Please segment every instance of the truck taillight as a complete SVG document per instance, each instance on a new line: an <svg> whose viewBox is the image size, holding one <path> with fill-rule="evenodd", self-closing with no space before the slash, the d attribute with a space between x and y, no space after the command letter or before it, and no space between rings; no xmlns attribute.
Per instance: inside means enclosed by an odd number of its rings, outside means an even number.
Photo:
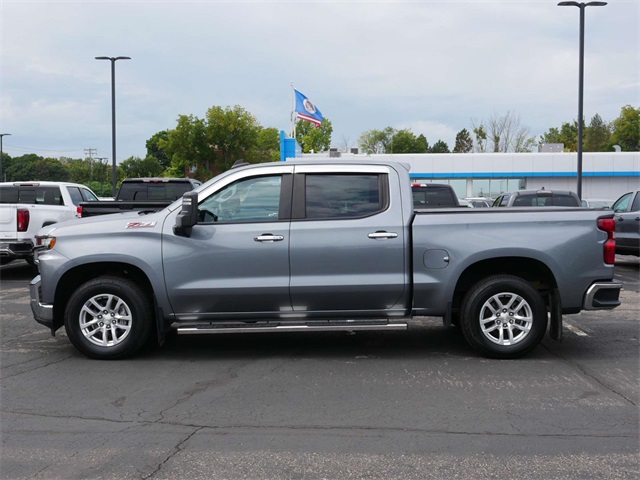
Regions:
<svg viewBox="0 0 640 480"><path fill-rule="evenodd" d="M29 211L25 209L17 209L17 232L26 232L29 226L30 216Z"/></svg>
<svg viewBox="0 0 640 480"><path fill-rule="evenodd" d="M77 210L77 216L79 217L83 217L83 207L81 206L77 206L76 212Z"/></svg>
<svg viewBox="0 0 640 480"><path fill-rule="evenodd" d="M604 260L605 264L613 265L615 262L615 218L599 218L597 221L597 225L599 229L605 231L608 235L608 239L605 241L603 251Z"/></svg>

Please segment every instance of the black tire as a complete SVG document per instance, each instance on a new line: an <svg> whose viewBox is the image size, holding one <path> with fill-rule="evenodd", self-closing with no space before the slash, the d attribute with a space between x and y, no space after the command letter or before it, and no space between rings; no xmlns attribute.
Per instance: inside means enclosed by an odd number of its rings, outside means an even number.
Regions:
<svg viewBox="0 0 640 480"><path fill-rule="evenodd" d="M149 340L153 331L153 306L151 300L137 284L128 279L114 276L103 276L89 281L80 286L68 301L64 316L66 332L73 345L84 354L95 359L118 359L133 355Z"/></svg>
<svg viewBox="0 0 640 480"><path fill-rule="evenodd" d="M542 340L546 332L548 321L547 310L543 299L537 290L528 282L518 277L509 275L495 275L479 282L468 291L463 300L460 319L463 333L467 342L483 356L506 359L520 357L535 348Z"/></svg>

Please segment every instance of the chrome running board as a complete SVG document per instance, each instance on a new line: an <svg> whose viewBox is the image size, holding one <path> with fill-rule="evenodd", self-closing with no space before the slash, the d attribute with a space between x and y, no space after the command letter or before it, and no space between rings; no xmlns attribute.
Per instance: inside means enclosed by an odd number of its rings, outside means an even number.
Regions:
<svg viewBox="0 0 640 480"><path fill-rule="evenodd" d="M227 323L209 323L177 327L177 334L211 334L244 333L264 333L275 332L279 333L296 332L316 331L333 332L344 331L348 332L363 331L390 330L407 330L408 326L406 322L370 321L344 321L340 322L320 321L310 321L310 322L291 324L276 322L262 322L250 323L240 322L231 324Z"/></svg>

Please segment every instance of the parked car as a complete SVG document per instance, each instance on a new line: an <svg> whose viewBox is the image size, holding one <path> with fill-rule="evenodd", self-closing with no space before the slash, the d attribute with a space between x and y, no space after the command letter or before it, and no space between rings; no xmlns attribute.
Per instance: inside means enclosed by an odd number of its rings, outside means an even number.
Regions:
<svg viewBox="0 0 640 480"><path fill-rule="evenodd" d="M615 201L611 199L595 198L589 199L582 199L581 202L582 207L591 208L611 209L614 202Z"/></svg>
<svg viewBox="0 0 640 480"><path fill-rule="evenodd" d="M86 186L73 183L40 181L42 182L8 182L0 183L0 266L17 259L23 259L29 262L33 261L33 250L35 235L42 227L74 218L77 214L77 205L83 201L89 202L98 200L97 196Z"/></svg>
<svg viewBox="0 0 640 480"><path fill-rule="evenodd" d="M496 198L492 206L495 207L541 207L545 206L580 207L582 203L576 193L570 191L552 190L545 190L544 188L540 190L521 190L503 194Z"/></svg>
<svg viewBox="0 0 640 480"><path fill-rule="evenodd" d="M414 209L436 208L457 207L461 206L457 196L452 186L448 184L424 183L414 183L410 186L412 190Z"/></svg>
<svg viewBox="0 0 640 480"><path fill-rule="evenodd" d="M487 208L492 207L493 199L485 197L467 197L463 198L469 203L471 207L476 208Z"/></svg>
<svg viewBox="0 0 640 480"><path fill-rule="evenodd" d="M30 283L31 306L36 320L54 332L63 325L72 344L87 356L103 359L130 357L151 339L162 340L170 329L177 328L179 334L393 330L407 330L414 316L442 316L445 325L457 324L470 345L483 355L500 358L518 358L535 348L549 330L551 338L561 338L563 316L586 310L606 310L618 307L621 283L614 279L615 245L613 212L584 209L531 208L527 209L414 208L408 166L397 162L361 162L330 159L314 161L303 160L256 164L225 171L163 210L145 214L134 212L72 221L40 230L37 253L39 273ZM229 204L234 214L224 218L219 210Z"/></svg>
<svg viewBox="0 0 640 480"><path fill-rule="evenodd" d="M626 193L616 200L612 207L615 217L616 254L631 255L640 256L640 190L636 190L631 192Z"/></svg>

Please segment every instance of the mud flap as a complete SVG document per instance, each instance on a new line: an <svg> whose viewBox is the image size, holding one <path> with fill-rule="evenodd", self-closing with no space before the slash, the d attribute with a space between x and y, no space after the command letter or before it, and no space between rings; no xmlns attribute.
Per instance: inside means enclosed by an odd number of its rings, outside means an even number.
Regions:
<svg viewBox="0 0 640 480"><path fill-rule="evenodd" d="M550 323L549 334L551 338L558 341L562 341L562 310L559 289L553 289L549 296L549 303Z"/></svg>
<svg viewBox="0 0 640 480"><path fill-rule="evenodd" d="M156 326L157 340L158 346L163 346L165 342L166 338L166 333L171 329L171 323L164 318L163 310L158 306L154 297L154 302L156 306Z"/></svg>
<svg viewBox="0 0 640 480"><path fill-rule="evenodd" d="M449 327L453 326L452 325L452 302L448 302L446 312L443 318L443 322L444 326Z"/></svg>

